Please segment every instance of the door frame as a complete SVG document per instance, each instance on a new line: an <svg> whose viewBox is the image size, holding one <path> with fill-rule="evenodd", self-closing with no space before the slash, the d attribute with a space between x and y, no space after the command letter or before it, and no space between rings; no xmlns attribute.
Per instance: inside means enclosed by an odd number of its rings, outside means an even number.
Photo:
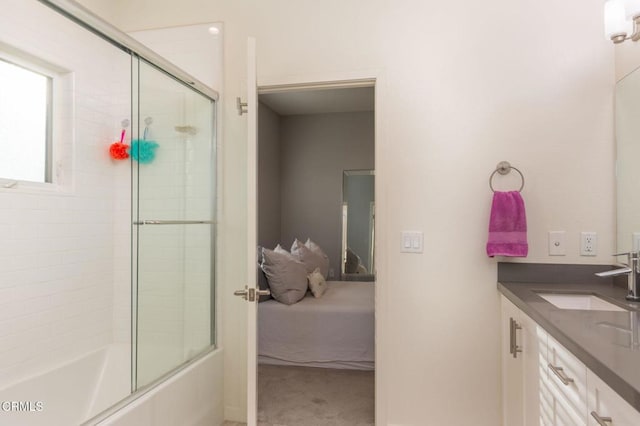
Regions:
<svg viewBox="0 0 640 426"><path fill-rule="evenodd" d="M387 262L388 247L392 246L387 240L387 233L382 231L387 229L387 167L381 160L386 157L387 146L384 129L385 124L383 102L386 90L385 79L382 70L370 70L338 73L289 76L257 76L257 95L261 94L297 90L305 90L327 88L374 87L374 148L376 229L375 236L375 308L375 424L380 425L387 425L388 378L387 355L387 326L388 322L387 301L387 285L388 281ZM246 162L256 168L251 174L257 173L257 152L250 151ZM248 383L249 389L257 389L257 383ZM255 219L257 224L257 209L255 209L256 215ZM251 358L247 361L252 362Z"/></svg>

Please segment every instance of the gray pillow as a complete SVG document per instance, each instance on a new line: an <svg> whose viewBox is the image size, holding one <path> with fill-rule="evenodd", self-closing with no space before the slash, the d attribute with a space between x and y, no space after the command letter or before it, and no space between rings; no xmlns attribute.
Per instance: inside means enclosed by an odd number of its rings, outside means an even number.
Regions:
<svg viewBox="0 0 640 426"><path fill-rule="evenodd" d="M322 259L322 265L320 265L320 271L323 275L326 280L328 278L329 268L329 258L326 254L321 248L321 247L309 238L308 238L304 245L308 248L313 252L319 255Z"/></svg>
<svg viewBox="0 0 640 426"><path fill-rule="evenodd" d="M296 239L291 248L291 254L297 259L304 263L307 273L312 273L318 267L325 280L328 276L329 266L329 260L318 253L312 250Z"/></svg>
<svg viewBox="0 0 640 426"><path fill-rule="evenodd" d="M282 253L264 248L262 248L262 259L260 265L266 276L268 281L272 296L279 302L289 305L296 303L305 296L308 287L307 272L304 264L296 259L288 253Z"/></svg>

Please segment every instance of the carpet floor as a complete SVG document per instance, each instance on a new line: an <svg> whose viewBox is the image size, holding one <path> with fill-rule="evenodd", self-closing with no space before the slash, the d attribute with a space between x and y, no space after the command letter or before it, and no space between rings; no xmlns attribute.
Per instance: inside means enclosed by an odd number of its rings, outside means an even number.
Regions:
<svg viewBox="0 0 640 426"><path fill-rule="evenodd" d="M373 426L375 405L374 394L374 371L345 370L299 367L258 365L258 426Z"/></svg>

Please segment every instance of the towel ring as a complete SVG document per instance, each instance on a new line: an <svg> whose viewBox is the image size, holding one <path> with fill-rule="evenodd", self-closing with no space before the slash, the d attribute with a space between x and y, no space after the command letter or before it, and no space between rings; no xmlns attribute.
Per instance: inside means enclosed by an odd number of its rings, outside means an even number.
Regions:
<svg viewBox="0 0 640 426"><path fill-rule="evenodd" d="M516 172L520 175L522 182L518 192L521 192L524 187L525 181L524 177L521 171L515 167L511 166L509 162L503 161L498 164L496 168L490 176L489 181L489 185L492 192L496 192L492 185L492 180L495 174L498 173L502 175L508 174L513 168Z"/></svg>

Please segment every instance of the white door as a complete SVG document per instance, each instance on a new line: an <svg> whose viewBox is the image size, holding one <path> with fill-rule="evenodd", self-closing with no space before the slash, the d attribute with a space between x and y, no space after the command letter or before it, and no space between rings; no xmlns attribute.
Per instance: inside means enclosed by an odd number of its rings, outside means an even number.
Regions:
<svg viewBox="0 0 640 426"><path fill-rule="evenodd" d="M249 38L247 50L247 103L248 137L247 148L247 196L248 216L247 231L248 287L258 290L256 276L256 264L255 260L257 247L257 115L258 111L257 96L256 43L254 38ZM257 311L258 304L256 295L255 302L251 302L248 310L247 345L247 362L248 366L247 381L247 426L257 426Z"/></svg>
<svg viewBox="0 0 640 426"><path fill-rule="evenodd" d="M257 301L261 292L258 287L256 276L257 226L257 114L258 110L257 99L256 52L255 38L248 38L247 73L247 97L245 110L247 115L247 201L247 287L243 292L248 303L247 340L247 426L257 426L257 420ZM239 105L242 112L243 107Z"/></svg>

